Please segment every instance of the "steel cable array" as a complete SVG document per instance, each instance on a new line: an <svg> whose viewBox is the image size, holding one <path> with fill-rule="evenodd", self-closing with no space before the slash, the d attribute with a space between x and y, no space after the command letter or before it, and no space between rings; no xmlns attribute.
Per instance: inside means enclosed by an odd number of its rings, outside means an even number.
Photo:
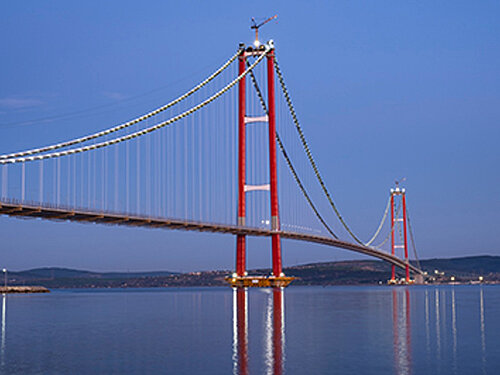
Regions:
<svg viewBox="0 0 500 375"><path fill-rule="evenodd" d="M201 103L178 115L167 120L133 133L120 137L115 138L107 141L73 149L66 150L59 152L20 158L13 158L0 160L0 164L9 164L41 160L69 155L75 154L97 149L119 143L147 134L164 127L192 114L210 103L222 95L230 89L257 66L271 48L269 45L266 45L264 53L250 66L241 74L219 91Z"/></svg>
<svg viewBox="0 0 500 375"><path fill-rule="evenodd" d="M298 175L289 157L277 131L276 135L276 139L285 160L295 180L308 203L318 219L329 233L334 237L338 239L338 237L324 219L314 204ZM328 197L330 197L322 180L313 158L306 141L295 113L282 76L279 72L279 68L276 64L277 73L280 79L284 94L295 124L299 133L302 142L317 176ZM384 224L388 214L390 205L390 199L389 199L380 223L376 231L369 241L365 243L359 243L365 246L370 246L379 234ZM268 115L267 107L263 96L254 74L250 71L250 76L251 78L264 112ZM330 202L333 206L340 220L343 221L332 200L330 198ZM385 239L378 247L382 246L386 241ZM250 65L248 61L246 65ZM393 228L390 233L392 233Z"/></svg>
<svg viewBox="0 0 500 375"><path fill-rule="evenodd" d="M362 241L354 234L345 221L341 215L334 202L320 174L310 150L297 117L287 89L277 61L275 58L275 69L277 74L288 106L303 146L306 154L313 169L317 179L330 204L336 215L344 227L354 240L360 245L364 245Z"/></svg>
<svg viewBox="0 0 500 375"><path fill-rule="evenodd" d="M410 222L409 212L407 207L406 206L406 211L408 226L410 234L410 237L414 254L417 265L418 268L421 269L421 267L417 254L417 252L414 237L412 228Z"/></svg>
<svg viewBox="0 0 500 375"><path fill-rule="evenodd" d="M391 229L387 235L384 239L379 245L378 245L374 247L379 248L381 247L387 242L391 235L394 231L396 222L395 222L391 224ZM396 214L395 212L396 217L398 217L400 209L401 209L401 203L399 203L396 209Z"/></svg>
<svg viewBox="0 0 500 375"><path fill-rule="evenodd" d="M0 155L0 160L16 158L28 155L32 155L54 150L78 144L110 134L129 127L154 116L177 104L190 96L199 90L210 82L215 78L234 62L242 50L238 48L238 51L224 64L210 76L187 92L176 99L146 114L127 122L105 130L89 135L49 146L8 154Z"/></svg>
<svg viewBox="0 0 500 375"><path fill-rule="evenodd" d="M338 239L338 237L331 228L326 222L317 209L311 199L299 177L293 165L279 136L278 132L276 132L276 139L280 149L291 172L302 193L313 211L318 219L329 233L335 238ZM265 113L268 114L267 106L264 99L261 91L255 76L251 71L250 76L262 107ZM247 60L247 66L249 63Z"/></svg>

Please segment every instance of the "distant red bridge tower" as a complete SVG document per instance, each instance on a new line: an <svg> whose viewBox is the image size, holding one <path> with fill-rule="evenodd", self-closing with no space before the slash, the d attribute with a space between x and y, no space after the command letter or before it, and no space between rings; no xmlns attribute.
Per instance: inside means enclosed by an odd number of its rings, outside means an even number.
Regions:
<svg viewBox="0 0 500 375"><path fill-rule="evenodd" d="M391 253L394 257L396 249L404 249L404 260L406 264L405 271L405 283L409 284L413 281L410 279L409 266L408 252L407 229L406 193L404 188L400 188L396 182L396 187L390 190L391 194L390 200L391 218ZM389 281L390 284L396 284L397 282L395 272L395 266L392 265L391 279ZM395 200L400 198L400 206L402 211L401 215L398 208L395 212ZM396 237L400 240L396 242Z"/></svg>

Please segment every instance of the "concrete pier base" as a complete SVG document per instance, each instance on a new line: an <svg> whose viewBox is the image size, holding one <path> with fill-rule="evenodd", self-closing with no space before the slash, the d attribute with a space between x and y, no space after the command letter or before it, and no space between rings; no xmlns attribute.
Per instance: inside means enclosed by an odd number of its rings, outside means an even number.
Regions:
<svg viewBox="0 0 500 375"><path fill-rule="evenodd" d="M224 279L233 287L286 287L296 278L292 277L282 276L278 277L270 276L246 276L242 277L234 276L229 276Z"/></svg>

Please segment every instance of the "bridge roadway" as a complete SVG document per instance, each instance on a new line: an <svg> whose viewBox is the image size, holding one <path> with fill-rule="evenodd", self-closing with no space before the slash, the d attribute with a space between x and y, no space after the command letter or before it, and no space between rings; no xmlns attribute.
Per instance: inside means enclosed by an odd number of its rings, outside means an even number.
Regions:
<svg viewBox="0 0 500 375"><path fill-rule="evenodd" d="M175 229L191 231L236 234L242 234L250 236L271 236L273 231L266 229L223 224L209 223L155 217L137 216L122 214L84 210L75 210L64 207L52 207L45 205L30 204L11 201L0 201L0 215L6 215L24 218L38 218L59 221L68 221L137 227ZM375 257L388 262L404 270L406 264L403 260L374 248L351 243L330 237L284 231L279 231L282 238L322 244L352 251ZM420 269L410 263L409 269L417 274L424 275Z"/></svg>

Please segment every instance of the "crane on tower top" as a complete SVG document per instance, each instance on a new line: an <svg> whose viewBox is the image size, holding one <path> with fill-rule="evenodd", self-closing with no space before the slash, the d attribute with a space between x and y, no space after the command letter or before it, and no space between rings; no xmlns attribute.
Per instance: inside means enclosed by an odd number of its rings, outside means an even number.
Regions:
<svg viewBox="0 0 500 375"><path fill-rule="evenodd" d="M252 17L252 22L251 29L254 29L255 31L255 37L254 46L257 47L261 44L260 43L258 39L258 32L260 27L261 27L272 20L277 18L277 14L273 16L259 23L258 24L254 17L253 19Z"/></svg>
<svg viewBox="0 0 500 375"><path fill-rule="evenodd" d="M400 180L396 180L395 183L396 187L399 187L399 184L402 184L406 179L406 177L401 178Z"/></svg>

